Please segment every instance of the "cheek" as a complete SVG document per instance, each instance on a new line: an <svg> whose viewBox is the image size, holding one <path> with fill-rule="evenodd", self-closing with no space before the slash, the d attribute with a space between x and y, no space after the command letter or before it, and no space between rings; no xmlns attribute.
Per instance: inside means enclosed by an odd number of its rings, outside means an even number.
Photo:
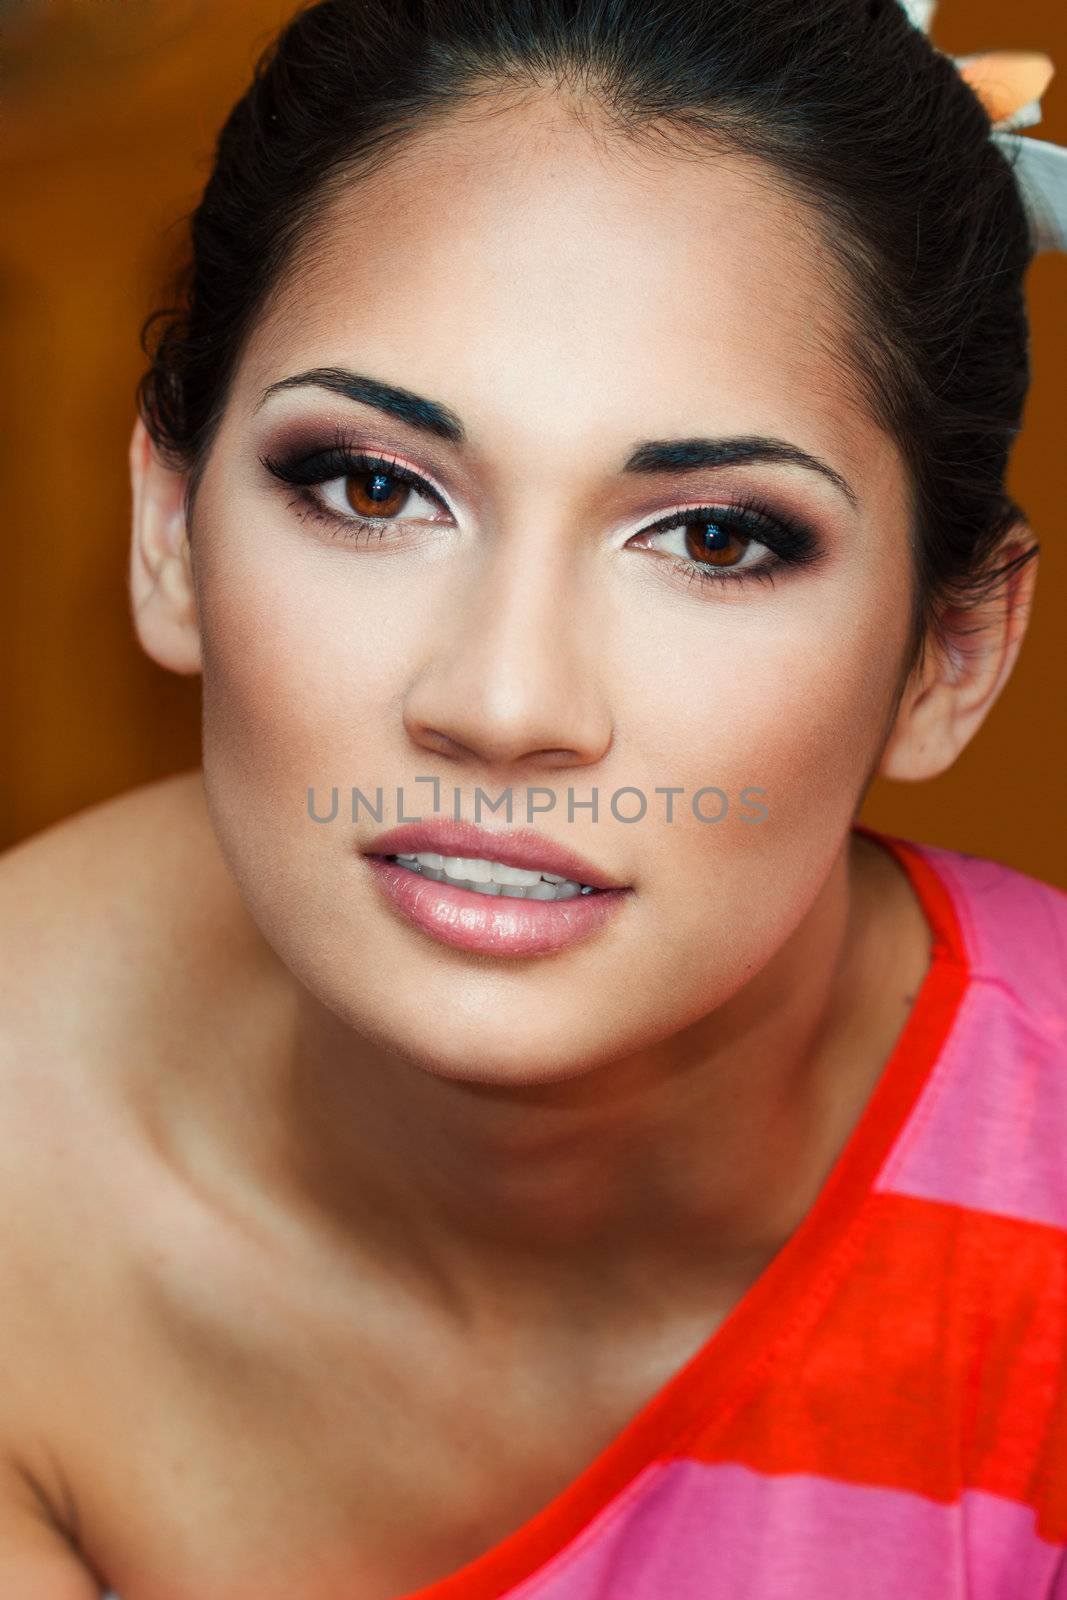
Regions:
<svg viewBox="0 0 1067 1600"><path fill-rule="evenodd" d="M854 585L809 583L770 605L742 598L708 603L702 613L680 606L668 630L662 615L636 656L656 665L652 680L629 676L621 712L650 784L684 785L688 792L712 784L726 791L733 812L744 788L760 788L772 822L789 832L816 822L813 813L848 817L873 757L894 688L906 622L903 606L888 612ZM733 826L705 825L694 820L697 837L740 832ZM717 800L709 795L705 809L714 816Z"/></svg>
<svg viewBox="0 0 1067 1600"><path fill-rule="evenodd" d="M400 705L404 676L418 647L416 621L403 606L376 602L374 586L359 583L350 552L327 550L276 561L221 564L205 578L201 619L203 645L204 762L231 772L236 782L251 775L275 791L285 786L303 805L308 785L387 782L388 773L370 773L366 767Z"/></svg>
<svg viewBox="0 0 1067 1600"><path fill-rule="evenodd" d="M643 724L633 738L648 753L647 784L681 786L672 826L649 829L641 841L641 859L656 879L656 941L690 949L735 983L748 967L761 965L791 932L835 859L875 756L904 640L904 606L890 614L849 586L828 586L820 597L810 585L811 607L709 607L696 626L682 618L669 647L669 673L678 690L653 705L631 685L632 705L644 705ZM704 786L718 786L726 800L711 792L700 802L708 822L695 817L689 797ZM754 822L761 805L767 816Z"/></svg>
<svg viewBox="0 0 1067 1600"><path fill-rule="evenodd" d="M400 716L405 672L418 649L418 624L401 605L383 606L381 592L358 582L347 551L290 551L280 539L267 560L258 550L255 558L219 537L198 579L203 662L203 775L208 804L220 846L253 917L274 949L311 988L341 962L342 989L352 981L341 952L360 948L361 928L348 901L352 869L349 789L356 784L370 797L381 784L387 816L396 766L386 750ZM308 791L313 788L315 814L329 816L332 787L339 791L335 825L318 826L309 815Z"/></svg>

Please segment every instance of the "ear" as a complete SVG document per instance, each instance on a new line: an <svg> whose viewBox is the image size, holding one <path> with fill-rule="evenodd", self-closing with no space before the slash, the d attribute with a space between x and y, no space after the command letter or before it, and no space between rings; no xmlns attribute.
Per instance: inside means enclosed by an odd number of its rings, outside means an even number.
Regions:
<svg viewBox="0 0 1067 1600"><path fill-rule="evenodd" d="M944 612L945 648L935 648L907 686L877 771L881 776L904 781L921 781L947 771L981 726L1011 674L1028 624L1037 572L1036 545L1027 523L1016 521L998 551L998 566L1031 548L1036 553L997 587L996 593L970 609L953 608Z"/></svg>
<svg viewBox="0 0 1067 1600"><path fill-rule="evenodd" d="M156 663L178 673L193 674L202 668L195 590L184 505L185 475L164 465L157 457L142 419L138 417L133 430L129 452L133 510L129 574L129 588L134 626L142 647Z"/></svg>

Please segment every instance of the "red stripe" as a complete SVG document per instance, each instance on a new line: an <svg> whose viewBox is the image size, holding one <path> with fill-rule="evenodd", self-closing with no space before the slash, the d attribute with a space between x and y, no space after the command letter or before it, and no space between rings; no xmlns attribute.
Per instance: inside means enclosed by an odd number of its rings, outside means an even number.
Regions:
<svg viewBox="0 0 1067 1600"><path fill-rule="evenodd" d="M1033 1506L1041 1538L1067 1542L1067 1415L1063 1347L1067 1315L1067 1233L1056 1228L888 1192L871 1198L861 1253L816 1324L725 1429L711 1429L689 1442L686 1454L705 1462L737 1461L764 1473L811 1472L850 1483L909 1490L948 1503L972 1487Z"/></svg>

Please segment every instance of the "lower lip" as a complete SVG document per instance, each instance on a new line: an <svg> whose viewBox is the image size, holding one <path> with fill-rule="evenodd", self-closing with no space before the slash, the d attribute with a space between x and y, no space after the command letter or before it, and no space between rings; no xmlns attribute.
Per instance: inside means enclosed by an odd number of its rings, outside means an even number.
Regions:
<svg viewBox="0 0 1067 1600"><path fill-rule="evenodd" d="M591 936L606 925L633 891L626 889L605 890L556 901L535 901L511 897L485 895L422 876L386 857L369 855L365 858L382 892L408 922L441 942L465 951L495 955L520 956L552 953Z"/></svg>

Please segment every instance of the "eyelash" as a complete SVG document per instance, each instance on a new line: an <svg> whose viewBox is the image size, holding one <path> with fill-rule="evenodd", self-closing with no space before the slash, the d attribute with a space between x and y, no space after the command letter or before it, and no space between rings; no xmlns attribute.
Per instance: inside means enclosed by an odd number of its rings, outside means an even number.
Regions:
<svg viewBox="0 0 1067 1600"><path fill-rule="evenodd" d="M775 570L808 566L818 562L822 555L821 543L812 530L801 521L772 509L756 496L744 495L731 506L696 506L673 512L639 530L640 537L712 520L746 540L760 542L771 552L771 557L745 568L719 569L668 553L674 569L684 581L715 584L726 589L750 582L773 583ZM327 509L310 489L343 477L380 472L444 507L443 499L424 479L389 456L361 452L339 431L331 447L300 458L280 460L267 456L259 457L263 466L274 477L300 492L288 504L302 509L302 516L329 525L335 536L354 543L363 537L369 542L381 529L405 520L397 517L391 521L344 516Z"/></svg>

